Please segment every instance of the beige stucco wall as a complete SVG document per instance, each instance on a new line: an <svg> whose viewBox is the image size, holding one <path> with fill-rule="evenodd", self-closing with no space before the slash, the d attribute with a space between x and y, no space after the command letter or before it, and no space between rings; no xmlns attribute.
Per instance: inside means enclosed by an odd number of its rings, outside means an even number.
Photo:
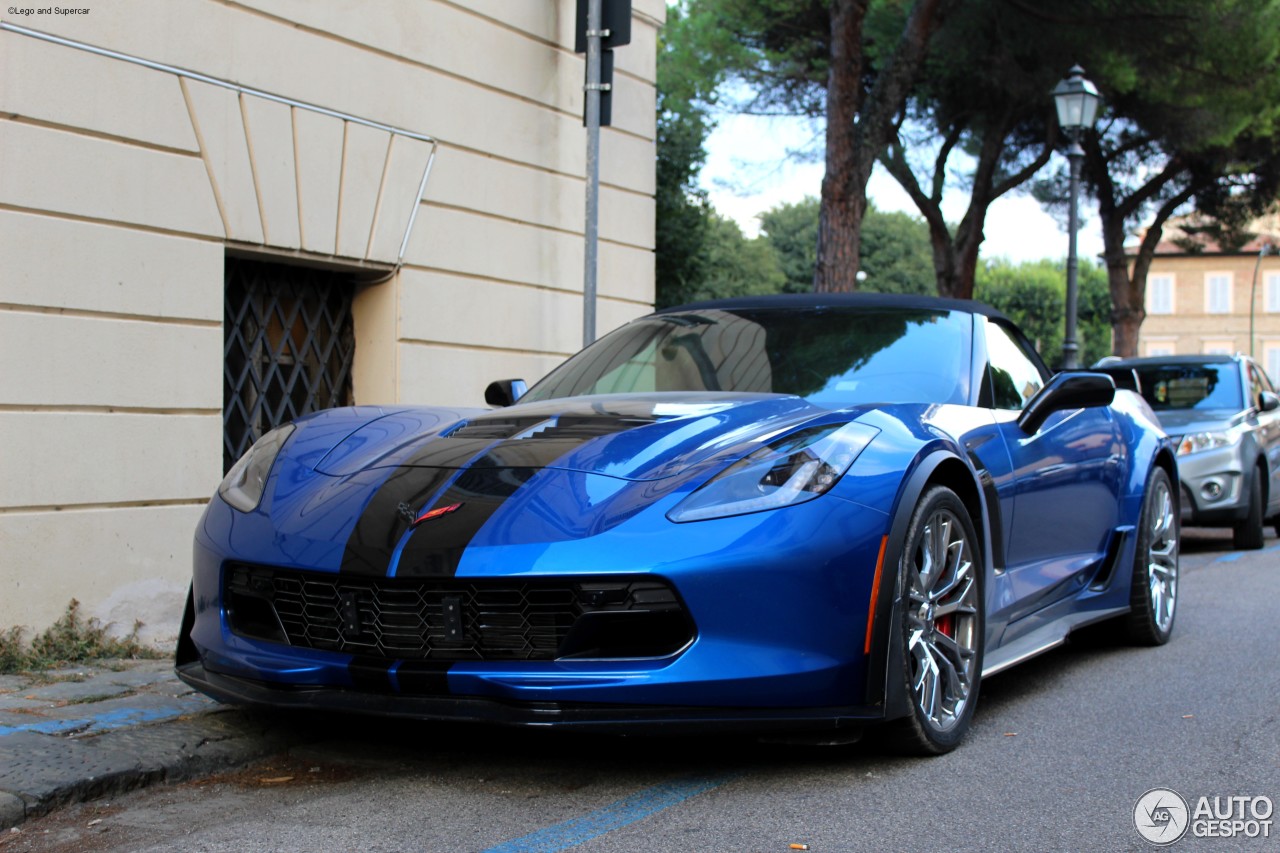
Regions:
<svg viewBox="0 0 1280 853"><path fill-rule="evenodd" d="M157 641L173 636L188 578L192 529L221 475L223 262L229 243L385 268L396 260L430 144L9 31L0 31L0 540L0 626L46 627L75 596L88 612L125 630L138 618ZM398 275L360 290L355 302L357 401L480 405L484 384L501 376L535 379L580 345L585 152L581 57L572 53L574 0L325 0L247 0L90 0L83 16L0 14L1 20L430 136L436 141L434 165ZM599 330L604 331L647 311L653 300L654 86L657 33L666 13L662 0L634 0L633 43L616 51L614 127L602 131Z"/></svg>
<svg viewBox="0 0 1280 853"><path fill-rule="evenodd" d="M1201 354L1225 346L1231 352L1250 353L1250 301L1257 254L1158 255L1153 262L1148 276L1147 299L1148 313L1140 331L1139 355L1147 355L1170 348L1173 354ZM1259 267L1256 291L1253 295L1255 336L1253 351L1258 361L1266 367L1268 351L1280 351L1280 312L1267 311L1266 284L1269 275L1280 274L1280 256L1263 256ZM1231 313L1208 313L1206 298L1207 277L1218 274L1231 275ZM1172 275L1174 300L1172 313L1162 314L1152 313L1152 278Z"/></svg>

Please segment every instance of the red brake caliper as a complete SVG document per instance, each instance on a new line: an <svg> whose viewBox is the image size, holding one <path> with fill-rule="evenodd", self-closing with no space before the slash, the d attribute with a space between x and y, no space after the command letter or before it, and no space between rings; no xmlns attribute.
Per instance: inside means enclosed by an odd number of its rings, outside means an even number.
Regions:
<svg viewBox="0 0 1280 853"><path fill-rule="evenodd" d="M936 630L949 638L954 639L954 614L947 614L937 618L935 622Z"/></svg>

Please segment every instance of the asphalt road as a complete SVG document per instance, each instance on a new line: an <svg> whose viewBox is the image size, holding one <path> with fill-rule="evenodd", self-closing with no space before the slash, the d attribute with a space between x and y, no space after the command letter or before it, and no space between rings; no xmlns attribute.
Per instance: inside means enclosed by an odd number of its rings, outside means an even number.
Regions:
<svg viewBox="0 0 1280 853"><path fill-rule="evenodd" d="M905 759L877 753L873 735L856 747L796 747L733 739L621 739L466 727L375 723L372 733L351 718L330 718L331 739L231 775L142 792L112 802L77 806L23 826L22 834L0 839L0 851L334 850L439 851L786 851L799 844L812 851L975 850L1152 850L1134 830L1134 804L1149 788L1170 787L1196 806L1199 797L1264 796L1280 803L1280 626L1280 546L1271 538L1263 552L1231 552L1225 533L1187 531L1182 562L1182 595L1172 642L1158 650L1119 647L1093 635L986 681L971 736L956 752L935 759ZM1172 850L1280 850L1280 836L1263 839L1183 837Z"/></svg>

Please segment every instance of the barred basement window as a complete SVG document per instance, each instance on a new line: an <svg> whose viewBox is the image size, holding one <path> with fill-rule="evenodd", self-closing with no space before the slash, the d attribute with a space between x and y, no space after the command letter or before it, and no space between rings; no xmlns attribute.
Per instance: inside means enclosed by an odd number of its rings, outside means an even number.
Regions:
<svg viewBox="0 0 1280 853"><path fill-rule="evenodd" d="M260 437L274 427L308 413L353 403L351 373L355 347L351 307L355 287L350 276L327 270L227 257L225 270L224 365L224 472Z"/></svg>

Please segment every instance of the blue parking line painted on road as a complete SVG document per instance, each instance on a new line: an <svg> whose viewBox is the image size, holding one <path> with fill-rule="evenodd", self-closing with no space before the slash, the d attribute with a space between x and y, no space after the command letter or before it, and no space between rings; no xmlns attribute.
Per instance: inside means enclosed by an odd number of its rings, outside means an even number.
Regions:
<svg viewBox="0 0 1280 853"><path fill-rule="evenodd" d="M533 832L490 848L483 853L555 853L581 844L612 831L636 822L730 781L734 776L694 777L672 781L651 787L583 816Z"/></svg>
<svg viewBox="0 0 1280 853"><path fill-rule="evenodd" d="M26 732L55 735L73 732L92 734L148 723L164 721L208 709L211 701L201 698L150 708L122 708L72 719L57 719L12 726L0 726L0 737Z"/></svg>
<svg viewBox="0 0 1280 853"><path fill-rule="evenodd" d="M1240 559L1245 556L1247 552L1239 551L1235 551L1221 555L1213 562L1232 562ZM1262 550L1260 553L1267 553L1280 552L1280 544L1278 544Z"/></svg>

